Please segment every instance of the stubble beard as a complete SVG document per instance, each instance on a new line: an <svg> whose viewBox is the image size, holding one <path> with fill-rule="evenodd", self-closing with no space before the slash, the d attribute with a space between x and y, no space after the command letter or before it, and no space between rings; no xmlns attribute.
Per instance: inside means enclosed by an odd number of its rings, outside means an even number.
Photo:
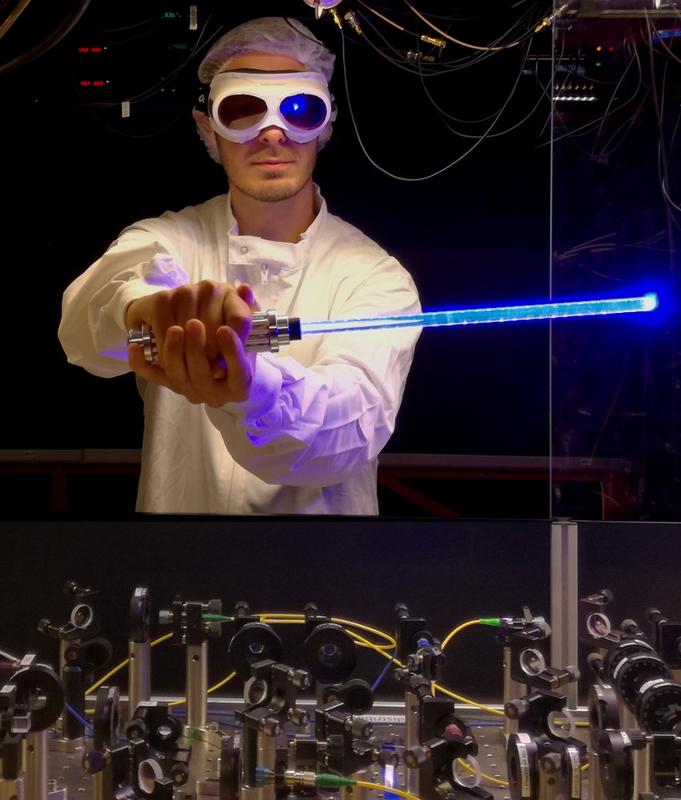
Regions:
<svg viewBox="0 0 681 800"><path fill-rule="evenodd" d="M260 176L260 180L251 182L247 181L242 182L232 178L226 164L225 169L229 184L246 196L260 202L280 202L294 197L306 188L311 181L316 161L316 153L306 174L290 178L283 178L280 171L265 172Z"/></svg>
<svg viewBox="0 0 681 800"><path fill-rule="evenodd" d="M230 180L231 185L238 189L241 193L251 198L260 202L277 202L286 200L296 196L307 186L311 179L311 175L304 176L299 182L282 181L280 174L272 172L263 174L264 182L254 186L243 185Z"/></svg>

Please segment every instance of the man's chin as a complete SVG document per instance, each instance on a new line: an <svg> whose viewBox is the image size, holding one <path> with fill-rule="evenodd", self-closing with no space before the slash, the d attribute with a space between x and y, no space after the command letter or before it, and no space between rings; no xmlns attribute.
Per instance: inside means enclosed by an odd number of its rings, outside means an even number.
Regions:
<svg viewBox="0 0 681 800"><path fill-rule="evenodd" d="M306 181L301 184L288 179L284 179L278 175L273 175L272 177L244 186L240 187L243 192L252 198L262 202L276 202L286 200L296 196L307 185L308 181Z"/></svg>

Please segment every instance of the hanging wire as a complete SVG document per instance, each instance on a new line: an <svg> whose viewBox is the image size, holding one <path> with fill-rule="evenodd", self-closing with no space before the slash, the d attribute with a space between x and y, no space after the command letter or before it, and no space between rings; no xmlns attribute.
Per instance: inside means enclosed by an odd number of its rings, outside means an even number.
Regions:
<svg viewBox="0 0 681 800"><path fill-rule="evenodd" d="M604 120L611 117L629 105L637 97L643 83L642 71L640 68L640 60L635 47L632 57L632 63L634 59L639 66L639 79L636 89L633 94L624 101L611 110L588 122L576 128L568 129L562 125L564 133L559 136L554 136L549 140L540 144L539 146L544 146L563 140L561 139L570 138L574 140L577 136L585 136L592 132L595 126L601 125ZM589 152L583 151L587 156L592 157Z"/></svg>
<svg viewBox="0 0 681 800"><path fill-rule="evenodd" d="M122 100L117 101L87 102L83 97L81 93L76 90L77 96L81 99L83 107L107 130L121 137L131 139L148 139L161 135L174 126L182 119L187 117L193 104L193 100L183 103L174 117L162 126L146 133L137 133L122 130L109 124L94 110L99 109L107 109L120 107ZM202 45L201 40L210 22L211 17L209 15L195 43L187 58L168 75L164 77L161 81L137 94L126 99L131 103L139 103L147 101L156 95L182 71L193 59L210 45L224 31L224 26L219 26Z"/></svg>
<svg viewBox="0 0 681 800"><path fill-rule="evenodd" d="M0 39L2 39L7 32L11 29L25 9L27 8L31 1L32 0L20 0L16 7L9 13L5 21L0 26Z"/></svg>
<svg viewBox="0 0 681 800"><path fill-rule="evenodd" d="M669 221L674 223L678 228L678 223L671 209L681 212L681 208L672 198L669 191L669 171L664 138L663 117L664 88L668 61L665 62L665 68L663 74L662 93L662 102L658 94L656 74L654 60L655 51L653 46L651 22L646 10L645 15L648 32L648 42L651 77L651 88L657 123L658 131L657 153L658 159L658 177L662 193L669 215ZM670 247L673 248L672 233L670 224Z"/></svg>
<svg viewBox="0 0 681 800"><path fill-rule="evenodd" d="M490 45L486 46L482 46L468 43L451 36L431 22L408 2L408 0L402 0L405 4L419 19L446 39L460 46L477 51L498 51L517 46L521 43L519 40L499 46Z"/></svg>
<svg viewBox="0 0 681 800"><path fill-rule="evenodd" d="M341 50L344 81L349 112L358 142L366 158L376 169L392 178L406 182L417 182L430 179L443 173L459 163L481 144L496 124L514 95L523 72L529 53L531 39L524 52L520 70L508 96L490 125L484 133L477 139L473 145L457 158L443 167L433 172L423 176L413 177L399 176L384 168L375 161L368 152L361 137L354 112L350 95L345 44L345 35L341 27Z"/></svg>
<svg viewBox="0 0 681 800"><path fill-rule="evenodd" d="M496 138L507 135L518 128L533 116L544 99L550 99L548 92L550 87L550 83L546 85L539 83L541 91L537 100L529 112L518 121L504 130L486 134L487 138ZM477 121L465 120L460 120L447 112L436 102L426 85L425 81L422 81L422 85L425 95L439 113L448 119L460 122L465 122L472 124ZM479 135L466 133L456 129L447 123L443 124L455 135L461 138L473 139L477 139ZM489 119L496 118L498 114L498 110L479 121L485 121Z"/></svg>
<svg viewBox="0 0 681 800"><path fill-rule="evenodd" d="M76 25L90 4L91 0L79 0L73 9L51 33L40 43L30 50L11 60L0 65L0 78L12 71L33 61L47 52L59 43Z"/></svg>
<svg viewBox="0 0 681 800"><path fill-rule="evenodd" d="M634 56L638 65L639 73L639 82L635 93L624 103L627 105L635 99L642 83L642 72L640 60L635 46L633 46L633 56L622 73L611 95L602 118L598 129L594 138L594 142L592 150L592 158L594 157L595 149L604 127L605 121L619 89L627 75L634 61ZM627 40L627 47L631 47L631 42Z"/></svg>
<svg viewBox="0 0 681 800"><path fill-rule="evenodd" d="M166 76L153 85L132 96L116 101L107 101L92 103L84 103L87 107L94 108L103 108L120 107L121 100L125 99L132 103L139 103L149 99L159 93L161 89L170 83L179 73L183 71L192 60L215 40L224 30L224 26L219 26L216 31L211 34L205 42L201 45L201 41L210 22L211 16L209 15L187 58Z"/></svg>

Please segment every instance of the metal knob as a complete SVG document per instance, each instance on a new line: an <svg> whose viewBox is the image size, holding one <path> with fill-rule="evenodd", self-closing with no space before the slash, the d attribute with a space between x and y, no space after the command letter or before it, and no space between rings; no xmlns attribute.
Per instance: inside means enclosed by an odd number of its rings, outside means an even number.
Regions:
<svg viewBox="0 0 681 800"><path fill-rule="evenodd" d="M128 333L128 344L137 344L142 346L145 359L148 363L155 364L159 363L158 349L156 339L154 333L148 325L142 324L140 329L131 329Z"/></svg>

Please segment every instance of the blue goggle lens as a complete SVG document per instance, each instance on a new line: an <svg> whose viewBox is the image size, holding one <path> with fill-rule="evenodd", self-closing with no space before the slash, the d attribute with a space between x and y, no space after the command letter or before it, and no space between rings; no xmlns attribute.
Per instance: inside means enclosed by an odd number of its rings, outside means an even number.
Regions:
<svg viewBox="0 0 681 800"><path fill-rule="evenodd" d="M322 98L307 94L298 94L285 98L280 105L279 110L281 114L288 123L299 130L313 130L322 124L326 116L326 105Z"/></svg>

